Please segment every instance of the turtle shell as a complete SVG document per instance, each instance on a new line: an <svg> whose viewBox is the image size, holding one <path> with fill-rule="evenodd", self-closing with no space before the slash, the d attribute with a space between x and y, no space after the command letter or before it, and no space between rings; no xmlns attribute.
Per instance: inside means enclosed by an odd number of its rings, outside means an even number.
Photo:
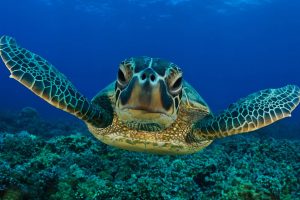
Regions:
<svg viewBox="0 0 300 200"><path fill-rule="evenodd" d="M203 118L208 115L212 115L212 113L208 105L207 104L199 94L188 82L184 81L183 86L181 103L179 111L179 116L186 121L192 124L193 123Z"/></svg>

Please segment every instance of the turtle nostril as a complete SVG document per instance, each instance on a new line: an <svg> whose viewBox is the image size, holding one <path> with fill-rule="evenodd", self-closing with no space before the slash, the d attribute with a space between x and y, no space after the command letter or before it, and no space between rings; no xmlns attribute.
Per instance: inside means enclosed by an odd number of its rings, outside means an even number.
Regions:
<svg viewBox="0 0 300 200"><path fill-rule="evenodd" d="M141 74L140 78L143 82L145 80L149 80L149 81L153 82L157 79L156 78L155 74L145 72Z"/></svg>
<svg viewBox="0 0 300 200"><path fill-rule="evenodd" d="M142 80L145 80L146 78L146 74L144 72L141 77Z"/></svg>
<svg viewBox="0 0 300 200"><path fill-rule="evenodd" d="M155 75L151 74L150 76L150 80L153 82L154 82L156 78Z"/></svg>

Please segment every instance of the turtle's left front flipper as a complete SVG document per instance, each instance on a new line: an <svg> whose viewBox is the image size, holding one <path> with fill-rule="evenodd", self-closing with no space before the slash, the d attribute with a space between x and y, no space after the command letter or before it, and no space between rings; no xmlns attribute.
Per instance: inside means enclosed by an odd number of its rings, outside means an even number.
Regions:
<svg viewBox="0 0 300 200"><path fill-rule="evenodd" d="M101 105L97 106L89 102L87 98L82 95L73 85L70 81L51 64L40 56L33 53L19 46L13 38L6 36L0 37L0 56L11 73L10 77L15 79L32 91L34 93L52 105L58 108L68 112L88 123L100 128L106 127L111 124L113 116L110 108L101 107Z"/></svg>
<svg viewBox="0 0 300 200"><path fill-rule="evenodd" d="M276 89L266 89L250 95L229 106L228 108L218 115L214 117L210 116L207 117L194 124L190 137L195 140L210 139L225 137L231 135L253 131L262 127L266 126L286 117L290 117L292 111L298 106L300 99L300 91L299 87L293 85L289 85L284 87Z"/></svg>

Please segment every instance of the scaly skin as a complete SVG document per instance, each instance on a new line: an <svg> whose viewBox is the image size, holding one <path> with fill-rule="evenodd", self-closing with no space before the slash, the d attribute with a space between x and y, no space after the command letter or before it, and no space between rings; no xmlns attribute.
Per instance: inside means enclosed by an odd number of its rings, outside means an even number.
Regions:
<svg viewBox="0 0 300 200"><path fill-rule="evenodd" d="M250 132L266 126L286 117L290 117L293 110L298 106L300 99L300 88L294 85L288 85L284 87L276 89L268 89L259 91L248 96L231 105L231 106L215 117L209 116L199 121L193 125L193 130L190 137L197 141L198 140L212 139L225 137L236 134Z"/></svg>
<svg viewBox="0 0 300 200"><path fill-rule="evenodd" d="M104 108L94 106L81 94L77 90L68 79L46 60L39 56L17 45L16 41L10 37L4 36L0 38L0 55L11 74L10 77L18 81L26 87L52 105L58 108L68 112L76 116L86 122L98 127L105 127L112 123L112 113L107 112Z"/></svg>

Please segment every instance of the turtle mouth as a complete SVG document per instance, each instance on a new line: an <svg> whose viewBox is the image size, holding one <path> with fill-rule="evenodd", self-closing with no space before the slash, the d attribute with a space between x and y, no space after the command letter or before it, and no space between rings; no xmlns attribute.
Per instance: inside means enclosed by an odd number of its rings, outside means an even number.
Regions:
<svg viewBox="0 0 300 200"><path fill-rule="evenodd" d="M119 113L127 113L128 117L126 121L139 121L142 123L149 123L156 122L158 119L163 118L168 118L170 117L166 112L158 110L144 108L142 107L131 107L133 108L128 107L126 108L122 108Z"/></svg>
<svg viewBox="0 0 300 200"><path fill-rule="evenodd" d="M144 131L159 131L164 129L165 127L161 120L158 119L165 119L168 117L165 113L147 109L143 108L125 108L124 110L123 108L121 113L126 113L126 115L121 115L121 119L126 125L128 127L132 129Z"/></svg>
<svg viewBox="0 0 300 200"><path fill-rule="evenodd" d="M125 122L126 126L132 129L143 131L160 131L164 129L164 127L159 124L155 123L148 122L150 123L145 122L129 121Z"/></svg>
<svg viewBox="0 0 300 200"><path fill-rule="evenodd" d="M167 114L167 113L160 110L152 109L147 108L138 106L139 107L124 107L121 109L117 109L116 112L119 118L127 127L138 130L153 131L157 131L162 130L169 126L169 125L175 121L175 119L171 116Z"/></svg>
<svg viewBox="0 0 300 200"><path fill-rule="evenodd" d="M130 107L123 107L122 110L127 111L139 112L147 114L146 113L154 114L156 113L158 114L162 114L167 115L167 113L162 110L156 109L152 109L140 106L133 107L134 106Z"/></svg>

